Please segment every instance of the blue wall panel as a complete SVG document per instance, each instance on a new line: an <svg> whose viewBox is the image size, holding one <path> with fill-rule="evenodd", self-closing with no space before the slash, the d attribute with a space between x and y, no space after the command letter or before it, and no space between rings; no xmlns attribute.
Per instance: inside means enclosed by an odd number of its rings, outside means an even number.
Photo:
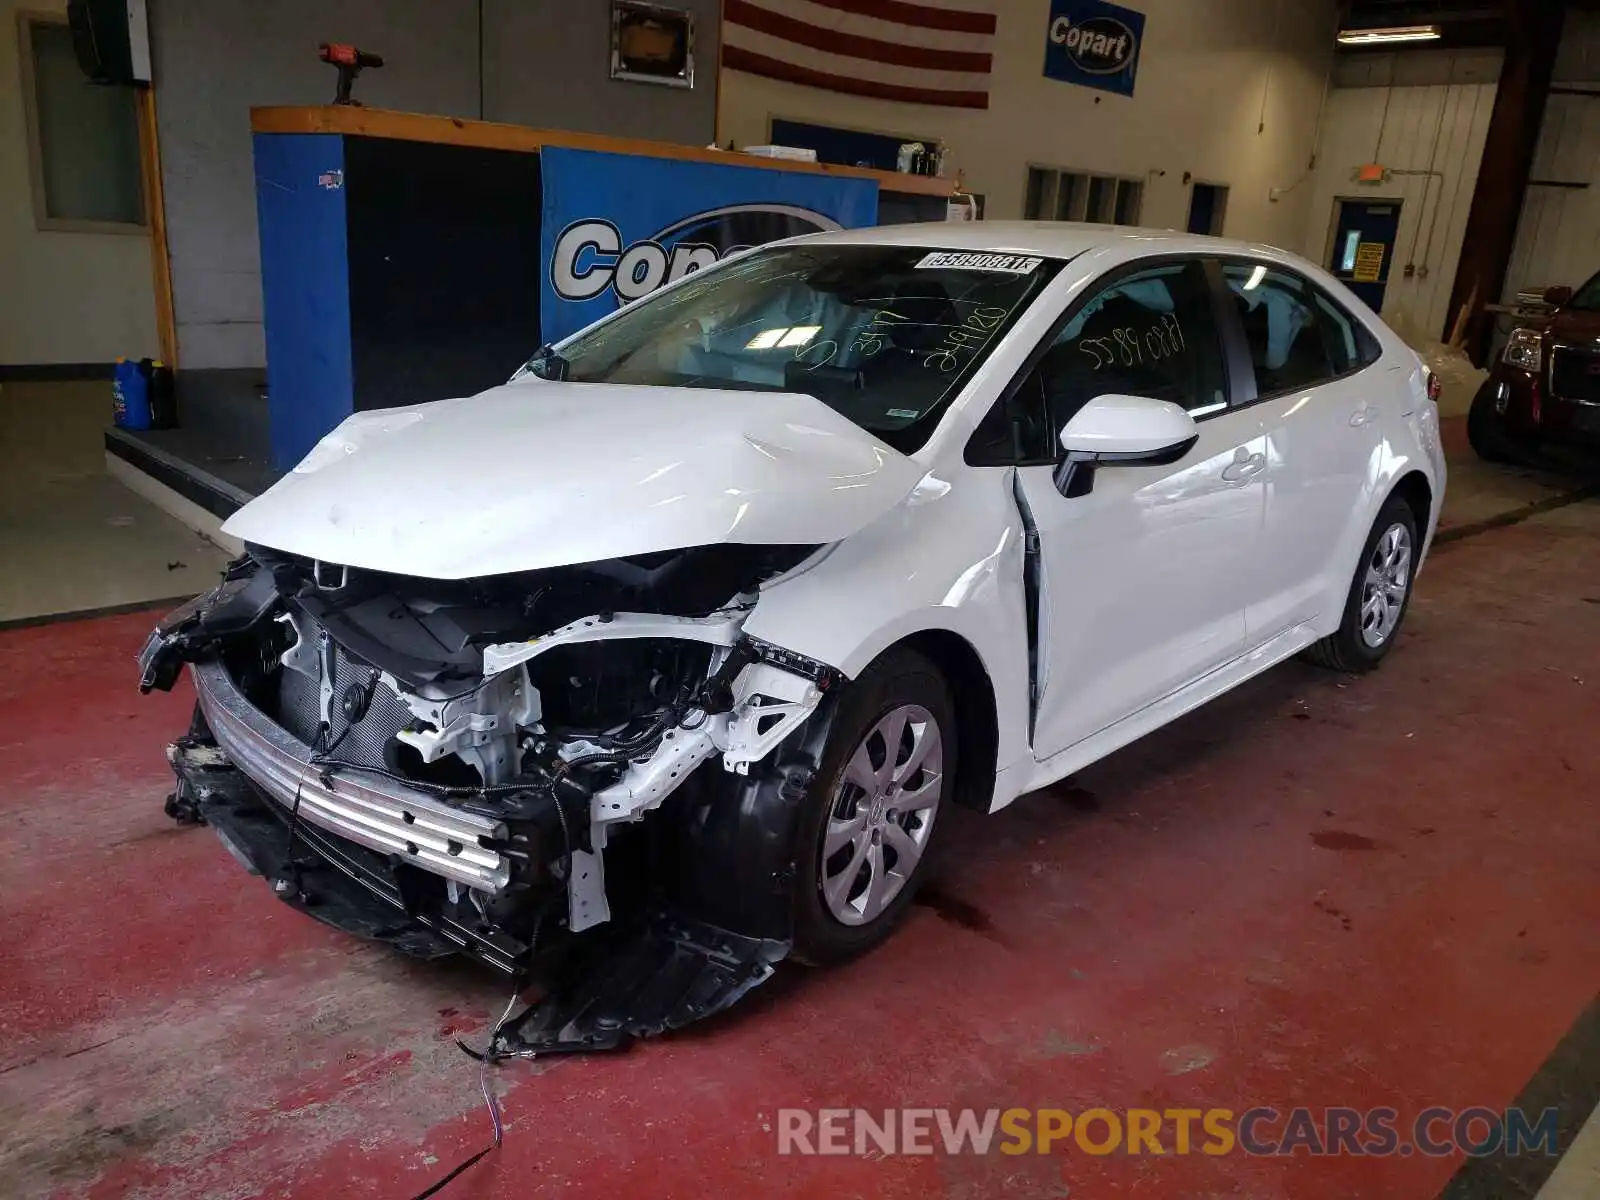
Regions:
<svg viewBox="0 0 1600 1200"><path fill-rule="evenodd" d="M632 300L738 248L823 230L874 225L878 214L878 184L874 179L835 176L757 166L731 155L727 164L548 147L541 152L543 297L540 309L542 339L555 343Z"/></svg>
<svg viewBox="0 0 1600 1200"><path fill-rule="evenodd" d="M300 460L320 438L353 412L353 398L343 137L335 134L258 134L254 136L256 192L261 254L273 465L285 470Z"/></svg>

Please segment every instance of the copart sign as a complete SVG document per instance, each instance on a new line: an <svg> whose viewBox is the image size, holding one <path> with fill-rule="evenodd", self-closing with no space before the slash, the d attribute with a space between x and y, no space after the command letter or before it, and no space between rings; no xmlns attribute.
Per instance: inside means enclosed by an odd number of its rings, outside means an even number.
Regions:
<svg viewBox="0 0 1600 1200"><path fill-rule="evenodd" d="M1044 74L1049 78L1132 96L1139 53L1144 33L1144 14L1099 0L1052 0L1047 36Z"/></svg>
<svg viewBox="0 0 1600 1200"><path fill-rule="evenodd" d="M835 178L814 173L553 148L541 152L543 292L540 339L554 343L624 304L718 261L735 250L801 234L874 224L877 216L877 184L871 179Z"/></svg>

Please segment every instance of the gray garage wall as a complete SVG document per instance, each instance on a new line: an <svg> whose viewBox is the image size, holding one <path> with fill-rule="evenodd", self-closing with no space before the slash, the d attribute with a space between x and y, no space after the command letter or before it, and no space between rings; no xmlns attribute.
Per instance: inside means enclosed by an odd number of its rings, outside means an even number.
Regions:
<svg viewBox="0 0 1600 1200"><path fill-rule="evenodd" d="M1339 197L1398 201L1401 208L1392 266L1382 304L1382 317L1403 337L1419 348L1442 337L1501 67L1499 49L1454 50L1411 50L1401 54L1366 54L1341 57L1325 107L1315 175L1307 184L1310 202L1305 243L1295 249L1326 265L1331 253ZM1383 185L1362 185L1353 181L1358 167L1377 161L1392 173Z"/></svg>
<svg viewBox="0 0 1600 1200"><path fill-rule="evenodd" d="M484 73L486 117L491 120L696 145L711 143L715 135L721 0L671 0L673 5L695 13L696 83L692 91L610 80L610 0L487 0L484 11L486 54Z"/></svg>
<svg viewBox="0 0 1600 1200"><path fill-rule="evenodd" d="M697 86L690 92L609 80L609 0L448 0L148 0L180 366L185 369L262 367L265 359L249 110L252 106L326 103L333 95L335 72L316 58L319 41L351 42L384 55L386 67L362 74L356 96L369 106L474 118L486 119L697 144L711 141L715 128L719 0L686 0L697 13ZM480 81L480 15L483 57Z"/></svg>

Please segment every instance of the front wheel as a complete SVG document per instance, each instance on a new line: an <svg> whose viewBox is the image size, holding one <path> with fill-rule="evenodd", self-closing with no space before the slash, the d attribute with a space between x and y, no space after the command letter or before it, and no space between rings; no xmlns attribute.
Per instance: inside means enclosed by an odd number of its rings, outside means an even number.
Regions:
<svg viewBox="0 0 1600 1200"><path fill-rule="evenodd" d="M1310 647L1306 655L1313 663L1332 669L1352 673L1366 672L1376 667L1390 650L1407 611L1420 540L1415 516L1404 498L1392 495L1380 512L1370 532L1349 593L1339 630Z"/></svg>
<svg viewBox="0 0 1600 1200"><path fill-rule="evenodd" d="M843 699L797 829L794 911L795 955L818 966L860 954L885 939L903 919L924 873L939 813L953 786L958 746L949 689L936 667L915 652L897 648L879 658L854 682Z"/></svg>

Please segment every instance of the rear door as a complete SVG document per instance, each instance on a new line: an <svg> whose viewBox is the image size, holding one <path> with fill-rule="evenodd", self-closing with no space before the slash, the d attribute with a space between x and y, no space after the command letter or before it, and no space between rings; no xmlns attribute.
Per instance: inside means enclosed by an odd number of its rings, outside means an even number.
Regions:
<svg viewBox="0 0 1600 1200"><path fill-rule="evenodd" d="M1377 474L1382 441L1379 373L1365 369L1379 354L1374 338L1333 300L1299 274L1262 261L1229 260L1222 272L1249 354L1258 399L1253 409L1263 424L1268 462L1263 552L1255 561L1248 620L1250 642L1256 646L1299 624L1327 617L1326 608L1343 601L1352 564L1343 553L1353 526L1366 527L1371 481Z"/></svg>

